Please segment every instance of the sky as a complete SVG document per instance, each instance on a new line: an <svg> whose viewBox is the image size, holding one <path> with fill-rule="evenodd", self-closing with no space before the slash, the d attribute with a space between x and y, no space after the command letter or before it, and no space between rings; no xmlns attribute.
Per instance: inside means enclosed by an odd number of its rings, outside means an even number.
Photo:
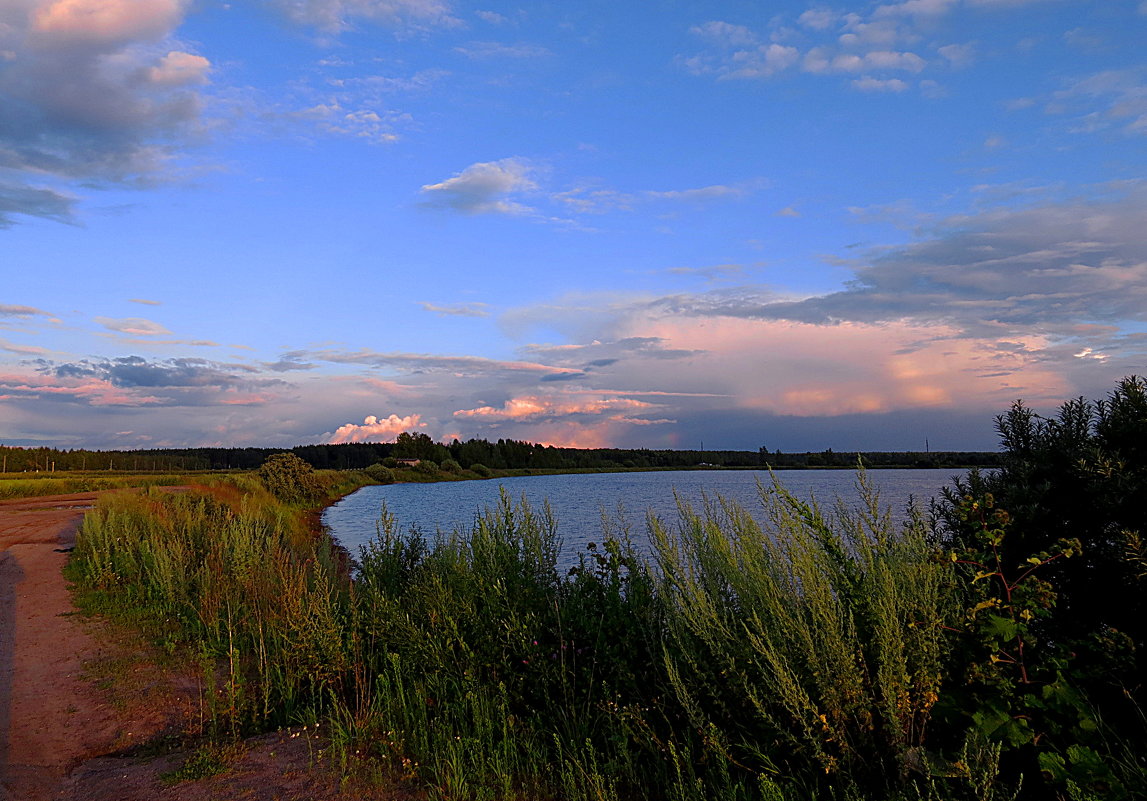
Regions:
<svg viewBox="0 0 1147 801"><path fill-rule="evenodd" d="M68 448L264 446L391 440L404 429L440 438L509 438L565 446L796 450L967 450L996 448L993 417L1018 399L1045 413L1070 397L1103 398L1118 379L1147 369L1147 0L969 0L502 3L476 0L0 0L0 444Z"/></svg>

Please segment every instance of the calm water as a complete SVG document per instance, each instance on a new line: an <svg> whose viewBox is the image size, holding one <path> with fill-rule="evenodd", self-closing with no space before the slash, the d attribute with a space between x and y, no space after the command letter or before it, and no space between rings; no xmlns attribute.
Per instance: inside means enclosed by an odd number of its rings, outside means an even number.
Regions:
<svg viewBox="0 0 1147 801"><path fill-rule="evenodd" d="M677 509L674 492L699 508L703 494L733 500L755 515L760 508L756 482L769 483L769 473L762 471L671 471L665 472L539 476L425 484L401 484L365 487L339 501L324 513L323 520L336 540L356 556L360 547L375 537L382 504L396 517L400 532L415 527L431 540L438 532L469 531L476 515L497 504L501 486L516 500L524 496L537 511L547 499L556 518L563 549L562 567L573 565L577 553L586 550L587 543L602 540L602 515L627 521L635 544L642 543L647 512L669 523L676 521ZM881 505L901 514L912 497L924 505L960 471L936 470L870 470L868 476L880 494ZM800 498L815 498L827 507L839 496L851 503L858 498L855 472L847 470L778 471L781 484Z"/></svg>

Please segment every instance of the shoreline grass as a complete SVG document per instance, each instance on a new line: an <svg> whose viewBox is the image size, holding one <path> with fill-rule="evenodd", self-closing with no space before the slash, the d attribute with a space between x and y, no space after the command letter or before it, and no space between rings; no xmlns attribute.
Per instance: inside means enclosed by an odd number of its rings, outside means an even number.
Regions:
<svg viewBox="0 0 1147 801"><path fill-rule="evenodd" d="M1014 747L975 722L958 685L974 626L973 578L943 550L933 523L918 511L897 524L861 474L862 505L816 506L786 493L778 476L760 489L763 525L734 504L711 498L697 508L681 502L676 522L648 521L653 552L639 556L624 529L612 525L566 576L557 569L558 524L549 513L505 494L468 529L431 542L407 533L382 509L376 538L356 558L356 570L318 525L317 506L373 481L363 472L311 472L296 465L295 484L272 471L208 477L179 495L156 490L104 496L85 520L68 573L94 608L131 613L170 647L195 655L202 676L205 731L221 741L292 724L322 725L342 770L403 780L440 799L656 799L736 801L798 799L1003 801L1034 784L1000 766Z"/></svg>
<svg viewBox="0 0 1147 801"><path fill-rule="evenodd" d="M570 577L557 574L555 520L505 496L467 531L433 545L399 534L394 519L382 516L377 540L361 554L357 581L351 584L328 537L315 537L303 505L280 502L251 474L216 478L177 496L155 491L103 497L84 523L68 576L112 607L140 609L165 622L169 644L198 653L208 729L227 738L303 721L324 723L345 764L364 754L393 774L417 781L439 798L802 798L843 788L854 798L926 797L914 772L941 671L940 627L955 607L921 519L899 532L872 501L860 514L841 507L825 515L774 486L761 494L773 522L766 532L733 505L714 504L697 512L683 505L677 527L654 525L655 564L639 558L621 531L587 554ZM330 496L365 478L327 475L322 479Z"/></svg>

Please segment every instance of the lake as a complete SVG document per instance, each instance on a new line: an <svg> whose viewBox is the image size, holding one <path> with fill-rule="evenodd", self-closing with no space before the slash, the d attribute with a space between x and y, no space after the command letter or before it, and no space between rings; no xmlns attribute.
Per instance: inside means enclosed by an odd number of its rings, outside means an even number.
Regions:
<svg viewBox="0 0 1147 801"><path fill-rule="evenodd" d="M524 496L536 511L548 500L554 514L562 547L561 567L571 566L589 543L602 541L602 516L628 522L633 539L639 547L644 540L647 512L671 524L678 518L674 493L699 508L704 495L735 501L756 517L760 507L757 485L771 483L768 471L703 470L534 476L421 484L398 484L364 487L325 510L322 520L336 540L356 557L360 547L375 537L382 504L397 520L399 532L417 528L431 541L438 532L469 531L477 514L498 503L501 487L516 501ZM900 518L912 498L926 507L928 500L965 471L928 469L870 470L867 476L879 492L881 504ZM856 472L849 470L777 471L780 483L798 497L817 500L824 506L831 506L839 496L851 504L859 499Z"/></svg>

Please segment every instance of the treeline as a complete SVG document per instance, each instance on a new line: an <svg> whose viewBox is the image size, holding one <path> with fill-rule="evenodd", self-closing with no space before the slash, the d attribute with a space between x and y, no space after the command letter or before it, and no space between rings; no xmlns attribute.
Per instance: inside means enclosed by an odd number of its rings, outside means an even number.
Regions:
<svg viewBox="0 0 1147 801"><path fill-rule="evenodd" d="M872 468L910 467L925 468L992 467L1000 465L999 452L952 451L930 452L889 452L825 451L784 453L778 450L695 450L599 448L595 449L563 448L507 439L490 442L482 438L439 444L423 433L402 433L394 443L303 444L289 450L317 469L363 469L386 458L417 458L441 463L450 458L466 469L478 463L494 469L638 469L715 467L792 469L833 467L854 468L860 460ZM0 446L0 472L109 471L155 472L256 469L281 448L218 448L151 449L106 451L8 447Z"/></svg>

